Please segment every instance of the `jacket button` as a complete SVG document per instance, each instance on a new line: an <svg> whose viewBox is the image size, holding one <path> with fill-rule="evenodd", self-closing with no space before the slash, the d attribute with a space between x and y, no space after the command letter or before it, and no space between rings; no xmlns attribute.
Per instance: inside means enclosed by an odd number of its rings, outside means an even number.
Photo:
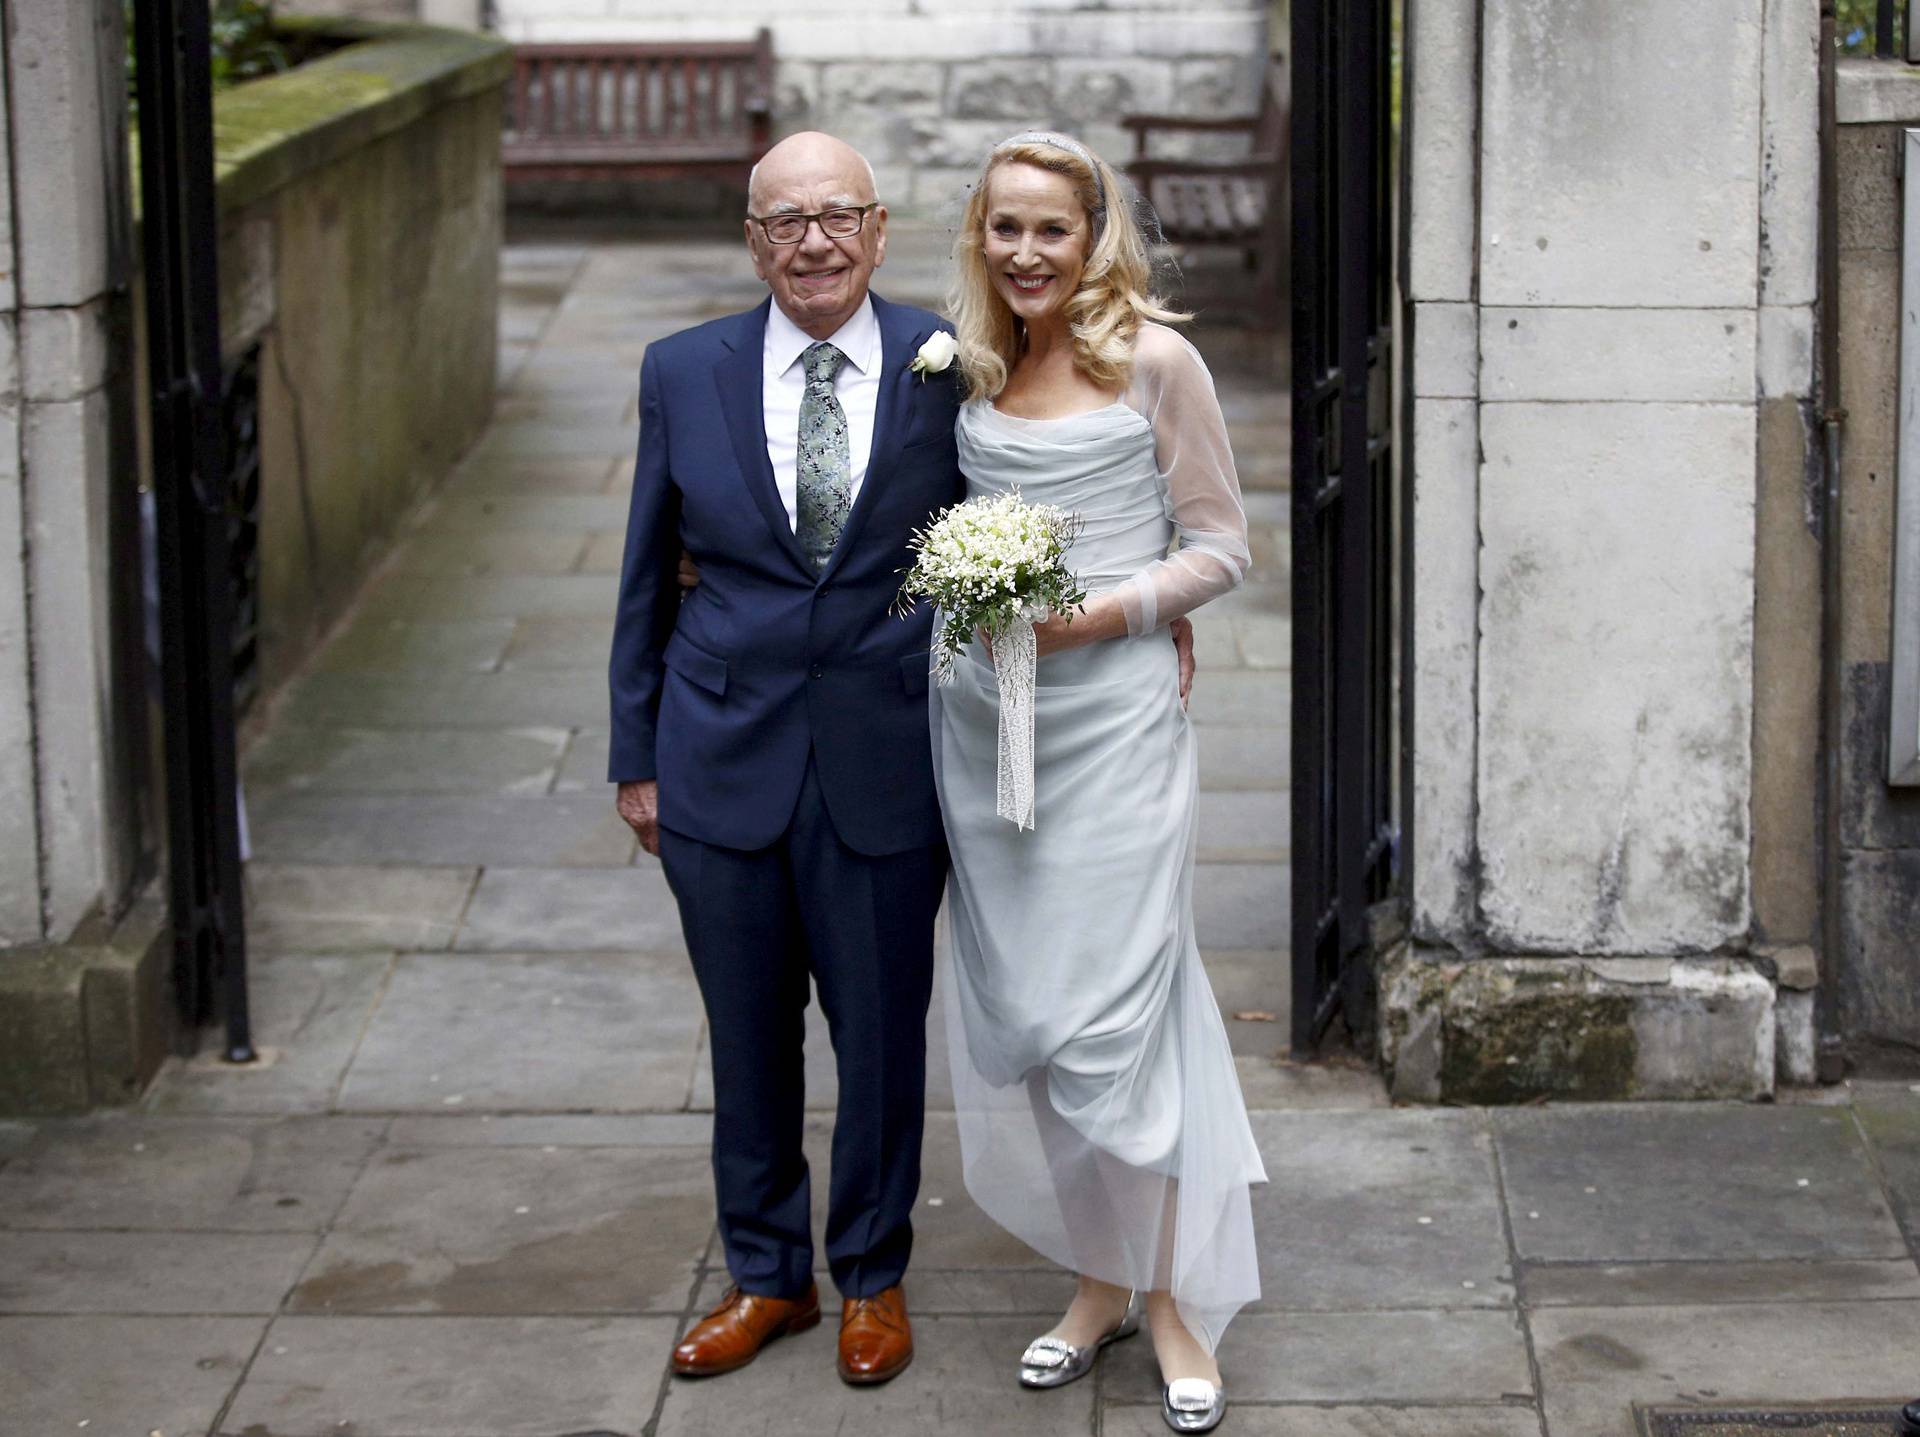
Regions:
<svg viewBox="0 0 1920 1437"><path fill-rule="evenodd" d="M823 668L819 665L815 665L810 668L809 675L811 679L817 680L823 678L824 674Z"/></svg>

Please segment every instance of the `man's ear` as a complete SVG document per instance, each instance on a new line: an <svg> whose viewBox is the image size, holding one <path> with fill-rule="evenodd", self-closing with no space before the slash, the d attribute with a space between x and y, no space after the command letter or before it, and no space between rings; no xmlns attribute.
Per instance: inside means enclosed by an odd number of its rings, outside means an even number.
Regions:
<svg viewBox="0 0 1920 1437"><path fill-rule="evenodd" d="M886 223L888 212L884 206L878 206L873 213L873 221L876 239L875 258L874 262L876 269L884 263L887 245Z"/></svg>
<svg viewBox="0 0 1920 1437"><path fill-rule="evenodd" d="M744 237L756 276L764 281L766 277L763 265L763 261L755 231L756 227L751 218L743 221Z"/></svg>

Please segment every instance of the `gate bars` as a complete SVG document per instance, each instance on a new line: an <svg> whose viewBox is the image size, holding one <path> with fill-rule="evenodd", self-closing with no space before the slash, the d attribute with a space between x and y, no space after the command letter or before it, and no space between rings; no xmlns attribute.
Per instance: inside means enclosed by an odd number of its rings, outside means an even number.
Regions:
<svg viewBox="0 0 1920 1437"><path fill-rule="evenodd" d="M1369 907L1390 893L1399 852L1392 791L1394 757L1392 591L1395 561L1389 376L1391 372L1390 0L1293 0L1291 24L1294 109L1293 174L1292 753L1292 1050L1309 1058L1336 1013L1357 1033L1371 1027L1373 1012Z"/></svg>
<svg viewBox="0 0 1920 1437"><path fill-rule="evenodd" d="M211 47L207 0L137 0L134 8L144 271L160 607L170 900L176 995L186 1048L196 1028L224 1019L224 1056L234 1063L254 1059L247 994L240 858L232 649L233 617L223 431L213 155Z"/></svg>

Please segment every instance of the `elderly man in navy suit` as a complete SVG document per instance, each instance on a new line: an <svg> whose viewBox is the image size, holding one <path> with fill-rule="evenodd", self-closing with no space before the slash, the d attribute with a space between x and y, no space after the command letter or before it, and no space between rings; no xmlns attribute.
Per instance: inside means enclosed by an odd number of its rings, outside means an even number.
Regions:
<svg viewBox="0 0 1920 1437"><path fill-rule="evenodd" d="M956 375L909 368L943 321L868 292L886 252L886 220L867 161L834 137L804 132L772 148L750 180L745 240L770 300L650 345L640 372L640 439L612 650L610 772L621 814L664 865L708 1015L715 1095L713 1154L720 1232L733 1287L672 1353L676 1373L705 1377L745 1366L768 1341L819 1323L803 1130L803 1012L815 984L833 1043L839 1083L826 1228L826 1260L843 1301L837 1370L851 1384L886 1382L911 1362L912 1340L902 1289L919 1177L933 929L948 863L932 773L926 696L931 613L891 614L912 532L965 494L955 452ZM678 576L683 549L699 572L683 601Z"/></svg>

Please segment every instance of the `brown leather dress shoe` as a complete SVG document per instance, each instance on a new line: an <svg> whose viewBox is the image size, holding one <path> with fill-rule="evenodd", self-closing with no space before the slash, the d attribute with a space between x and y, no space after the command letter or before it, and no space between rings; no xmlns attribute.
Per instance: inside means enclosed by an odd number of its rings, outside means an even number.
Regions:
<svg viewBox="0 0 1920 1437"><path fill-rule="evenodd" d="M731 1286L720 1304L688 1332L672 1354L672 1371L683 1376L707 1377L732 1371L749 1364L766 1344L784 1335L804 1331L817 1325L821 1316L816 1285L810 1285L804 1297L792 1301L745 1293Z"/></svg>
<svg viewBox="0 0 1920 1437"><path fill-rule="evenodd" d="M902 1288L896 1284L871 1297L844 1300L837 1364L840 1377L851 1385L868 1385L886 1382L899 1374L911 1363L913 1355L912 1335Z"/></svg>

